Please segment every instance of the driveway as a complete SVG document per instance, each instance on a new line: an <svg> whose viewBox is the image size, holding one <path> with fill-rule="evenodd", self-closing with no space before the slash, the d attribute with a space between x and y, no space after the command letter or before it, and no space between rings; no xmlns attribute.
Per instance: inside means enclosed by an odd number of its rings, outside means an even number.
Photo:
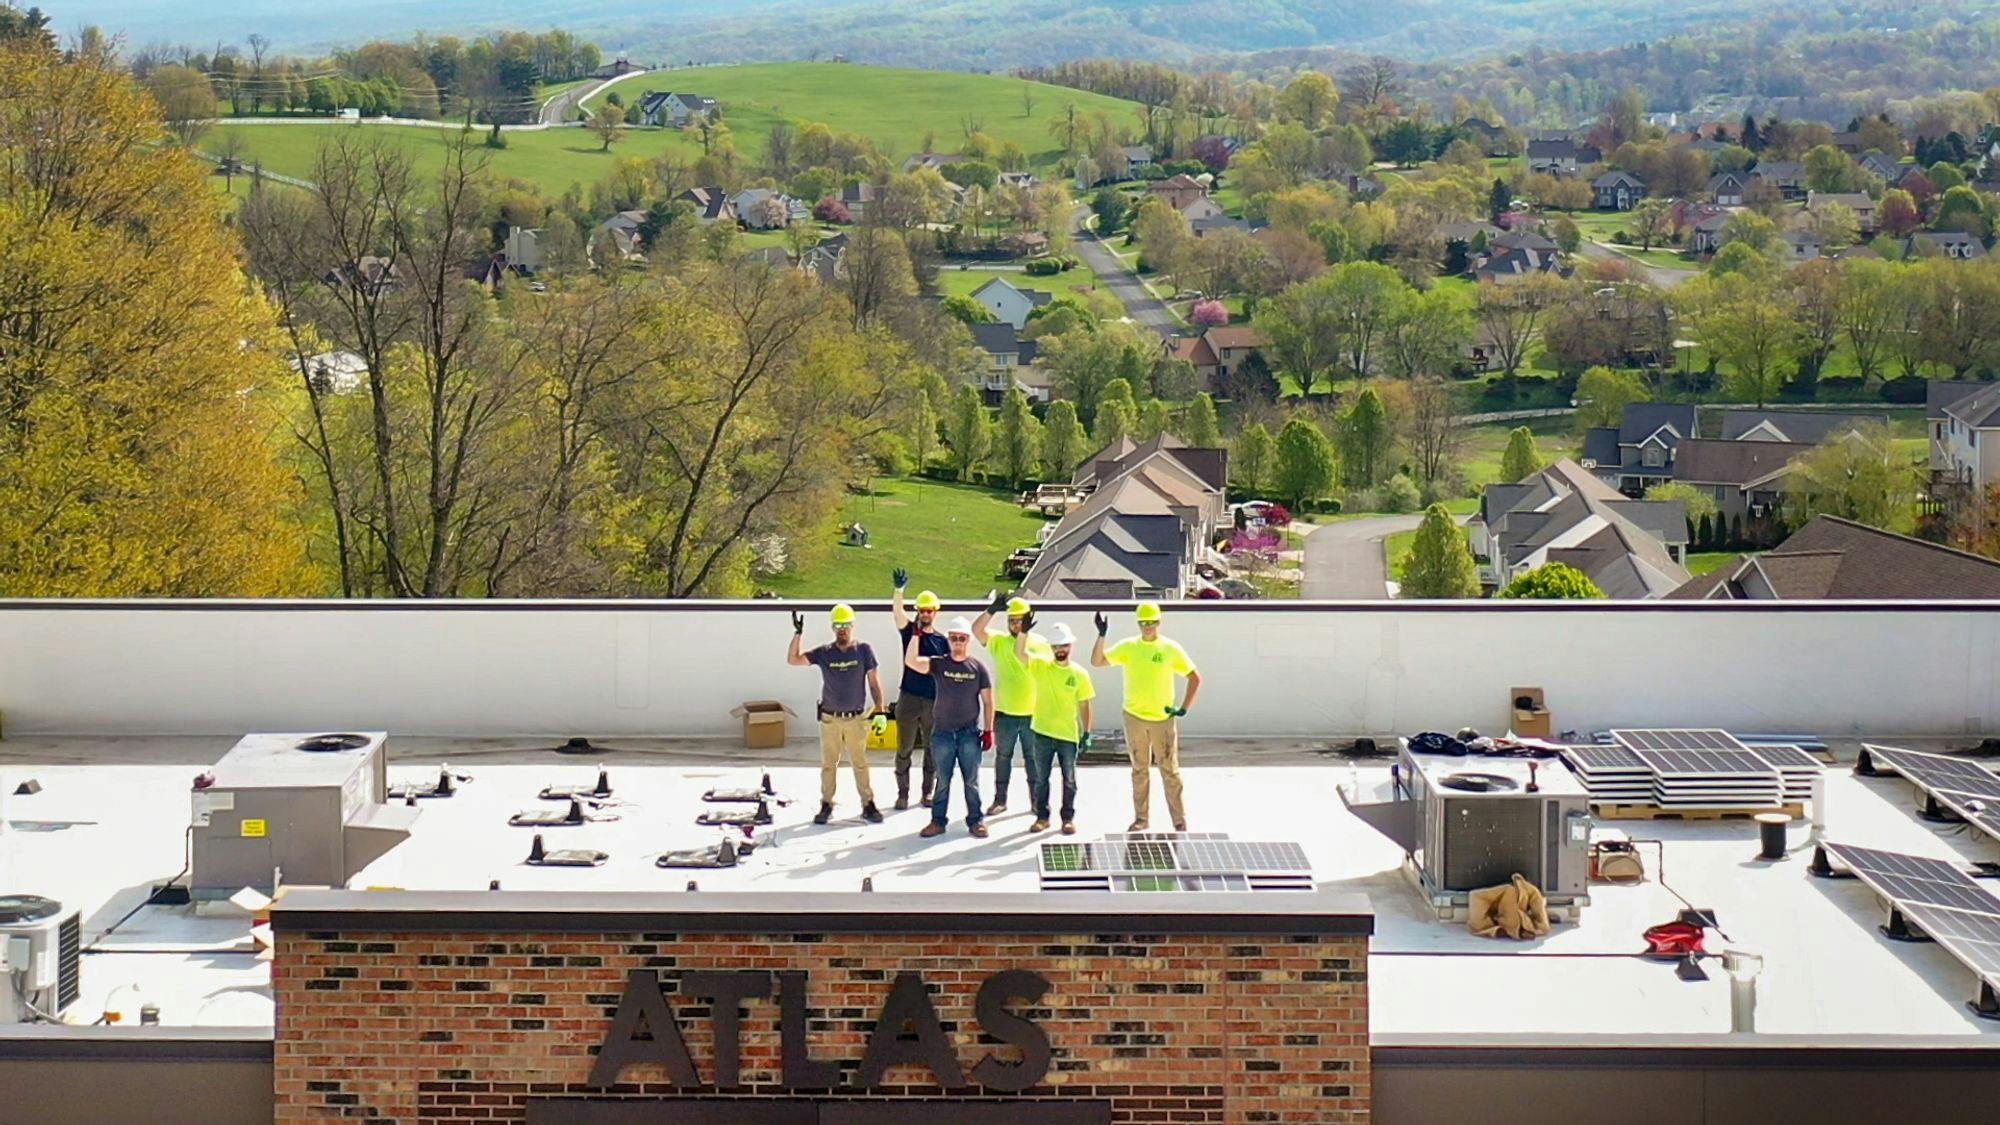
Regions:
<svg viewBox="0 0 2000 1125"><path fill-rule="evenodd" d="M1674 269L1651 265L1621 253L1610 247L1591 240L1584 240L1579 247L1581 255L1594 259L1617 261L1636 272L1645 280L1656 288L1670 289L1698 275L1701 271L1693 269Z"/></svg>
<svg viewBox="0 0 2000 1125"><path fill-rule="evenodd" d="M1075 221L1073 243L1080 257L1124 306L1132 320L1162 336L1175 335L1180 326L1163 301L1153 294L1110 248L1102 243L1091 230L1085 228L1083 221L1091 212L1086 208L1081 208L1072 216Z"/></svg>
<svg viewBox="0 0 2000 1125"><path fill-rule="evenodd" d="M1305 537L1300 598L1316 600L1388 600L1384 540L1393 533L1415 529L1423 519L1421 514L1364 517L1322 524Z"/></svg>
<svg viewBox="0 0 2000 1125"><path fill-rule="evenodd" d="M549 99L541 108L539 123L545 126L561 126L571 123L576 109L583 101L607 86L644 73L644 70L634 70L625 74L593 82L588 82L565 91Z"/></svg>

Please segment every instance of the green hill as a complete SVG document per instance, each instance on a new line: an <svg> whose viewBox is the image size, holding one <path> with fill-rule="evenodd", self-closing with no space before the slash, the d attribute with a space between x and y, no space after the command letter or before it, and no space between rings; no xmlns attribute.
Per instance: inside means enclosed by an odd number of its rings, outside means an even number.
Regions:
<svg viewBox="0 0 2000 1125"><path fill-rule="evenodd" d="M920 150L928 133L940 150L956 150L969 122L998 141L1016 140L1039 166L1052 163L1058 155L1049 127L1072 103L1083 116L1103 112L1119 125L1138 125L1138 107L1133 102L1007 76L824 63L783 63L664 71L624 81L616 88L628 104L635 104L646 89L684 89L719 99L736 148L754 163L760 160L765 136L776 121L821 122L836 130L870 137L893 162ZM693 131L633 128L607 155L592 135L578 128L506 133L507 148L490 153L492 169L498 174L532 182L558 195L571 183L592 184L621 156L653 157L674 149L693 159L701 153ZM214 152L219 138L232 133L242 137L242 159L282 174L310 179L317 148L335 130L356 128L412 146L420 154L441 153L451 131L434 128L318 123L270 125L219 125L204 139L203 147Z"/></svg>

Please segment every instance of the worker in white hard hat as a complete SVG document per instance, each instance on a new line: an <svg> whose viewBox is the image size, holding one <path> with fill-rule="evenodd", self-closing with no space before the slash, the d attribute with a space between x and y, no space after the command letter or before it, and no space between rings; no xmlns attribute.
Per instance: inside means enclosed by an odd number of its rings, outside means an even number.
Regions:
<svg viewBox="0 0 2000 1125"><path fill-rule="evenodd" d="M1037 689L1031 728L1033 739L1029 755L1031 798L1036 819L1029 830L1032 834L1046 830L1050 823L1053 771L1059 767L1064 778L1060 811L1062 835L1074 834L1078 754L1090 744L1094 688L1087 670L1071 660L1076 637L1068 625L1058 622L1048 631L1049 656L1036 655L1029 650L1029 634L1025 629L1014 634L1015 656L1026 664Z"/></svg>
<svg viewBox="0 0 2000 1125"><path fill-rule="evenodd" d="M833 642L801 652L804 617L795 611L791 616L794 629L787 660L793 666L818 666L822 676L822 690L817 709L821 744L821 804L813 823L825 825L832 816L839 765L845 758L851 765L865 821L880 823L883 818L875 803L867 758L867 736L872 723L877 730L886 729L883 688L873 647L854 639L855 613L849 605L839 603L831 611ZM873 710L864 707L868 697L872 697Z"/></svg>
<svg viewBox="0 0 2000 1125"><path fill-rule="evenodd" d="M981 752L991 746L994 705L990 674L985 665L972 655L972 623L960 615L945 625L948 655L933 658L920 653L920 636L912 635L905 649L905 666L933 680L936 701L931 754L936 763L936 781L930 821L918 835L931 838L944 833L948 820L950 782L955 769L962 777L969 832L976 837L988 836L977 783Z"/></svg>
<svg viewBox="0 0 2000 1125"><path fill-rule="evenodd" d="M910 775L913 753L922 749L920 806L927 806L932 799L935 765L930 754L934 710L935 690L931 677L904 668L894 709L898 738L895 768L898 791L895 807L900 810L910 807ZM910 576L900 566L893 571L894 593L892 608L902 647L907 647L913 635L921 638L920 654L933 657L949 655L946 638L935 630L935 619L941 607L940 598L928 589L916 595L914 616L905 610L904 592Z"/></svg>
<svg viewBox="0 0 2000 1125"><path fill-rule="evenodd" d="M991 591L987 608L972 622L972 637L986 647L993 666L995 710L994 797L985 814L990 817L1006 811L1015 752L1018 748L1031 792L1038 783L1031 749L1034 737L1031 728L1035 707L1036 682L1030 677L1026 662L1016 656L1015 638L1024 638L1028 655L1046 658L1050 650L1046 640L1032 633L1032 607L1025 599ZM1008 631L1004 634L989 634L989 625L995 614L1005 609Z"/></svg>
<svg viewBox="0 0 2000 1125"><path fill-rule="evenodd" d="M1201 675L1183 648L1160 634L1162 613L1155 603L1141 603L1135 613L1139 634L1106 647L1107 619L1103 613L1095 614L1097 637L1090 662L1097 667L1121 666L1124 670L1124 719L1133 774L1134 821L1127 831L1145 831L1149 825L1150 769L1157 764L1175 830L1187 831L1178 755L1178 718L1188 713L1201 685ZM1174 677L1186 677L1186 691L1178 705L1174 701Z"/></svg>

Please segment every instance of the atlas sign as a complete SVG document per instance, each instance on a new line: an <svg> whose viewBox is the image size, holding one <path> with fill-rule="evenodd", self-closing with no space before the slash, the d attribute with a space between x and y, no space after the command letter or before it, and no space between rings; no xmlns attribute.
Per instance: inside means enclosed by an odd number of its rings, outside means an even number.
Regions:
<svg viewBox="0 0 2000 1125"><path fill-rule="evenodd" d="M782 1088L798 1090L829 1090L842 1087L840 1062L812 1057L808 1044L807 972L798 971L728 970L683 972L678 978L681 997L710 1000L714 1044L713 1087L724 1090L740 1086L742 1008L746 1001L776 998L779 1008ZM967 1086L967 1076L954 1052L919 972L897 973L856 1068L853 1089L866 1090L880 1086L889 1069L910 1064L927 1068L938 1086L949 1090ZM655 970L634 970L630 976L587 1082L594 1089L613 1087L628 1066L660 1064L675 1087L698 1087L703 1085ZM987 1035L1020 1051L1020 1061L1006 1061L988 1053L970 1068L971 1079L989 1090L1012 1093L1030 1090L1045 1077L1052 1052L1046 1031L1031 1021L1007 1010L1009 1003L1037 1003L1051 988L1045 978L1027 970L1004 970L988 976L978 988L973 1013Z"/></svg>

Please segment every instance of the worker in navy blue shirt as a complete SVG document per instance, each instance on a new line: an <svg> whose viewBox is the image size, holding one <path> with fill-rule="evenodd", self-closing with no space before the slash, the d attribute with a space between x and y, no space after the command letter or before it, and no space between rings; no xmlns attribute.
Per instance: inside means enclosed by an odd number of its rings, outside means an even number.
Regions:
<svg viewBox="0 0 2000 1125"><path fill-rule="evenodd" d="M936 766L930 754L936 692L932 677L904 668L893 713L898 726L898 744L895 765L898 794L895 806L899 811L910 806L910 772L913 753L922 747L920 805L928 805L932 800ZM913 635L920 637L919 654L935 658L950 655L946 638L936 630L935 620L942 603L934 592L925 589L916 596L914 617L905 608L904 595L909 573L900 567L893 570L894 592L892 607L902 647L907 648Z"/></svg>
<svg viewBox="0 0 2000 1125"><path fill-rule="evenodd" d="M931 677L936 687L936 718L931 756L938 762L931 821L918 835L931 838L944 833L948 818L950 780L955 769L962 776L969 832L976 837L988 837L978 786L980 755L993 744L994 703L991 678L986 666L971 655L972 623L962 616L953 619L945 631L949 647L947 655L940 657L921 656L917 637L913 637L905 649L906 667Z"/></svg>
<svg viewBox="0 0 2000 1125"><path fill-rule="evenodd" d="M851 764L862 805L863 819L877 824L883 819L876 806L869 771L866 742L871 725L879 732L887 725L882 707L883 691L876 658L870 646L854 639L855 615L850 605L838 604L830 611L834 641L802 652L803 615L792 613L793 632L787 661L794 666L817 666L823 681L818 711L822 748L820 808L813 823L828 824L832 814L839 766L843 758ZM874 700L872 712L866 704L869 696Z"/></svg>

